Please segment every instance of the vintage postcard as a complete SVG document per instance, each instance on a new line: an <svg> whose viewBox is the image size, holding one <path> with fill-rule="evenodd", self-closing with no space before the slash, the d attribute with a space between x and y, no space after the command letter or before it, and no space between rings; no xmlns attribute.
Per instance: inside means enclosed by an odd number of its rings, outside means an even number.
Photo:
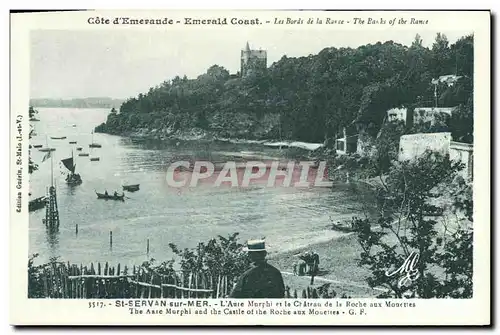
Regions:
<svg viewBox="0 0 500 335"><path fill-rule="evenodd" d="M482 11L146 11L90 11L11 14L11 85L10 230L11 324L24 325L490 325L490 11Z"/></svg>

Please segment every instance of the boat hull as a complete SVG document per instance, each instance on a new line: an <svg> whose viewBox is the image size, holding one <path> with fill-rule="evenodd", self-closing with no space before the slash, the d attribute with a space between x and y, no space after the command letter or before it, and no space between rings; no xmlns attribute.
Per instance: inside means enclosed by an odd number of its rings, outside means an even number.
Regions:
<svg viewBox="0 0 500 335"><path fill-rule="evenodd" d="M89 144L89 148L100 148L103 146L99 144L94 144L96 143L92 144Z"/></svg>
<svg viewBox="0 0 500 335"><path fill-rule="evenodd" d="M32 212L41 209L45 207L47 203L46 197L42 197L29 201L29 212Z"/></svg>
<svg viewBox="0 0 500 335"><path fill-rule="evenodd" d="M134 192L139 190L140 186L140 184L136 184L134 185L124 185L122 186L123 190L130 192Z"/></svg>
<svg viewBox="0 0 500 335"><path fill-rule="evenodd" d="M49 152L56 151L56 149L54 148L42 148L38 150L41 152Z"/></svg>
<svg viewBox="0 0 500 335"><path fill-rule="evenodd" d="M121 195L113 196L115 195L108 195L96 192L97 197L98 199L111 200L120 201L124 201L125 196L124 193Z"/></svg>
<svg viewBox="0 0 500 335"><path fill-rule="evenodd" d="M68 176L70 177L66 178L66 183L71 186L76 186L82 184L83 181L82 181L81 177L73 176Z"/></svg>
<svg viewBox="0 0 500 335"><path fill-rule="evenodd" d="M343 224L338 224L332 223L331 225L332 229L338 231L346 233L349 233L354 231L353 227L349 225Z"/></svg>
<svg viewBox="0 0 500 335"><path fill-rule="evenodd" d="M61 137L49 137L54 140L60 140L68 138L65 136Z"/></svg>

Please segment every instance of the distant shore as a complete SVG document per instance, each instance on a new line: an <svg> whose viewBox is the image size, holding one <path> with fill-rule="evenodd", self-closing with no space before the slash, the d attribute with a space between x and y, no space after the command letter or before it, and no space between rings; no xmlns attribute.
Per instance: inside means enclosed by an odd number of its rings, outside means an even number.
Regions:
<svg viewBox="0 0 500 335"><path fill-rule="evenodd" d="M113 108L118 109L125 100L123 99L116 99L108 97L89 97L85 98L70 98L64 99L42 98L34 98L30 99L30 105L36 108L96 108L109 109Z"/></svg>

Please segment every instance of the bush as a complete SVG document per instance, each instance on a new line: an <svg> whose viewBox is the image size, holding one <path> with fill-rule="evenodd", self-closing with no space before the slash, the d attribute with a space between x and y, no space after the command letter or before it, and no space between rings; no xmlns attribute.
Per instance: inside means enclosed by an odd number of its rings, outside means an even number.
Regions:
<svg viewBox="0 0 500 335"><path fill-rule="evenodd" d="M238 237L239 233L234 233L226 238L219 235L218 238L214 238L205 243L199 243L197 248L190 249L186 248L181 250L174 244L170 242L169 246L176 255L180 257L180 265L182 270L187 272L194 271L207 271L213 274L217 274L232 277L238 276L248 269L250 263L249 259L243 249L244 245L238 242Z"/></svg>
<svg viewBox="0 0 500 335"><path fill-rule="evenodd" d="M388 290L382 297L457 298L470 298L472 294L472 231L459 225L455 231L450 231L446 225L444 234L437 229L438 220L425 214L436 211L437 207L429 203L442 188L437 187L443 184L452 189L450 194L439 193L438 196L452 196L455 209L466 212L468 219L472 221L472 194L459 182L460 187L454 189L452 182L457 172L463 168L462 164L450 161L449 157L427 151L422 157L410 162L400 162L391 167L387 179L379 190L378 205L380 214L375 223L370 219L355 219L353 225L359 243L363 250L360 255L360 265L368 268L372 273L366 280L371 287L384 287ZM403 265L412 260L416 260L412 267Z"/></svg>

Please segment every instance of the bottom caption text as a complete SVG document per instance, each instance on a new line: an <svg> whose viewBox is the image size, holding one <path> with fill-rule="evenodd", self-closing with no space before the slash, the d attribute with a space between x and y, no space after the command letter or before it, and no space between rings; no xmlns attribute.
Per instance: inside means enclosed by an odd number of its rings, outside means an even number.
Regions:
<svg viewBox="0 0 500 335"><path fill-rule="evenodd" d="M295 316L360 316L367 315L373 311L379 312L383 310L404 308L408 309L416 307L416 302L381 300L377 302L347 299L337 300L317 300L313 302L306 300L296 300L290 299L280 300L188 300L156 299L152 300L132 299L133 300L97 301L88 301L88 309L120 309L128 315L158 315L182 317L186 316L191 317L198 315L224 315L228 316L237 315Z"/></svg>

